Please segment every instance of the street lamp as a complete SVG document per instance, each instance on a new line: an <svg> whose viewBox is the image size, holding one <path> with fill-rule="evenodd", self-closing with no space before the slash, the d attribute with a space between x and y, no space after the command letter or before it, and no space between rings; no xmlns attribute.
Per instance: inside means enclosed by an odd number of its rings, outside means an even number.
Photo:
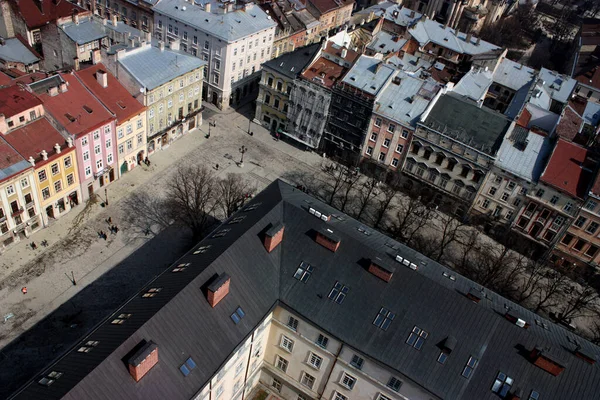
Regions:
<svg viewBox="0 0 600 400"><path fill-rule="evenodd" d="M243 167L243 162L244 154L248 151L247 147L243 146L242 145L239 149L239 151L241 154L241 159L239 163L239 167Z"/></svg>
<svg viewBox="0 0 600 400"><path fill-rule="evenodd" d="M249 121L248 130L247 132L250 136L251 132L251 127L252 119L253 119L251 115L249 117Z"/></svg>
<svg viewBox="0 0 600 400"><path fill-rule="evenodd" d="M105 205L108 206L109 202L108 204L108 199L107 188L105 188Z"/></svg>

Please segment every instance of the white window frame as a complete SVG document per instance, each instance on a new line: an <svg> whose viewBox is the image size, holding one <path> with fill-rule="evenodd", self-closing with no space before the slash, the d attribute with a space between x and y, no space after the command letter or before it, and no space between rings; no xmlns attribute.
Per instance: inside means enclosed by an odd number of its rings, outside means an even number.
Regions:
<svg viewBox="0 0 600 400"><path fill-rule="evenodd" d="M323 358L316 354L317 353L309 352L307 363L308 365L317 370L320 370L321 366L322 366Z"/></svg>
<svg viewBox="0 0 600 400"><path fill-rule="evenodd" d="M286 351L290 353L293 353L294 341L288 337L284 335L283 334L280 343L280 347Z"/></svg>

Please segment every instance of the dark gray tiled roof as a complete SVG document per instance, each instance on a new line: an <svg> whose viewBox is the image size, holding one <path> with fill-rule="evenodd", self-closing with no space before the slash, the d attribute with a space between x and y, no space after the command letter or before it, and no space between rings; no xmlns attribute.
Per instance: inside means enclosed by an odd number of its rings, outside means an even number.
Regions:
<svg viewBox="0 0 600 400"><path fill-rule="evenodd" d="M284 54L263 64L263 67L265 67L290 78L294 78L303 71L303 70L313 59L320 47L319 42L296 49L292 52Z"/></svg>
<svg viewBox="0 0 600 400"><path fill-rule="evenodd" d="M499 147L511 121L500 113L484 108L480 108L473 104L465 101L455 94L450 93L440 97L425 120L423 124L458 140L463 143L493 156Z"/></svg>
<svg viewBox="0 0 600 400"><path fill-rule="evenodd" d="M238 224L228 225L231 231L221 238L208 237L175 264L191 263L183 273L172 273L170 268L146 287L163 287L157 296L147 299L137 295L114 314L131 313L132 317L121 325L110 325L110 318L82 341L99 340L99 344L91 353L77 353L77 346L44 372L59 371L65 374L48 388L37 384L38 377L18 394L18 399L72 399L191 398L227 360L277 303L296 312L330 335L396 371L400 379L412 381L444 399L497 399L490 389L499 370L509 375L526 396L532 390L540 391L542 399L595 399L600 391L600 366L589 364L573 355L572 333L487 290L481 294L482 299L477 305L464 295L473 289L481 291L478 285L379 233L365 228L358 222L280 181L276 181L252 200L259 208L247 212L247 217ZM122 359L143 340L152 340L159 347L159 363L137 384L128 373ZM533 365L523 354L537 346L550 347L557 356L565 359L565 372L555 377ZM225 273L231 276L230 293L213 310L206 300L202 289L215 275ZM262 242L263 233L281 221L285 227L284 241L270 253L265 252ZM342 239L339 249L333 252L315 243L312 232L330 228ZM391 281L387 283L366 271L374 257L396 266ZM430 334L420 351L404 343L415 325ZM377 328L372 322L382 306L397 315L386 331ZM326 297L337 280L350 289L342 305ZM300 262L307 262L315 268L307 283L292 278ZM469 356L477 357L480 362L470 379L460 376ZM200 366L185 378L177 368L191 356ZM529 323L529 329L520 328L503 317L507 309ZM449 343L453 348L444 366L437 362L441 344ZM584 340L576 338L586 354L599 355L599 348ZM239 305L247 315L237 324L232 323L230 316ZM308 213L310 206L331 217L328 223ZM416 271L395 261L397 254L417 265ZM212 245L206 253L192 254L198 247Z"/></svg>

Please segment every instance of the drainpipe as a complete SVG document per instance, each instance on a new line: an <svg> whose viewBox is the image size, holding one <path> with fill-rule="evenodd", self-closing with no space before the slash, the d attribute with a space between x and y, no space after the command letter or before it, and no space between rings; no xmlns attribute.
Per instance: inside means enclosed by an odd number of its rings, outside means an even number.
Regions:
<svg viewBox="0 0 600 400"><path fill-rule="evenodd" d="M344 343L341 343L341 345L336 354L335 353L335 358L330 370L326 377L325 384L323 390L319 395L319 400L323 399L323 395L325 388L330 380L333 371L336 365L342 350L344 347Z"/></svg>

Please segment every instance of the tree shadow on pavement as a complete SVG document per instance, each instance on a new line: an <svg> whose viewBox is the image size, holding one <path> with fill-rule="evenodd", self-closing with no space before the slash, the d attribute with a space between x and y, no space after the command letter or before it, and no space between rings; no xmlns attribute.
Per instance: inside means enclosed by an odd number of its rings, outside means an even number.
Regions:
<svg viewBox="0 0 600 400"><path fill-rule="evenodd" d="M51 362L68 350L97 324L106 318L147 283L163 271L192 247L191 236L188 230L177 227L169 227L144 244L127 258L101 276L27 331L11 342L0 351L0 390L0 398L5 398L23 385Z"/></svg>

